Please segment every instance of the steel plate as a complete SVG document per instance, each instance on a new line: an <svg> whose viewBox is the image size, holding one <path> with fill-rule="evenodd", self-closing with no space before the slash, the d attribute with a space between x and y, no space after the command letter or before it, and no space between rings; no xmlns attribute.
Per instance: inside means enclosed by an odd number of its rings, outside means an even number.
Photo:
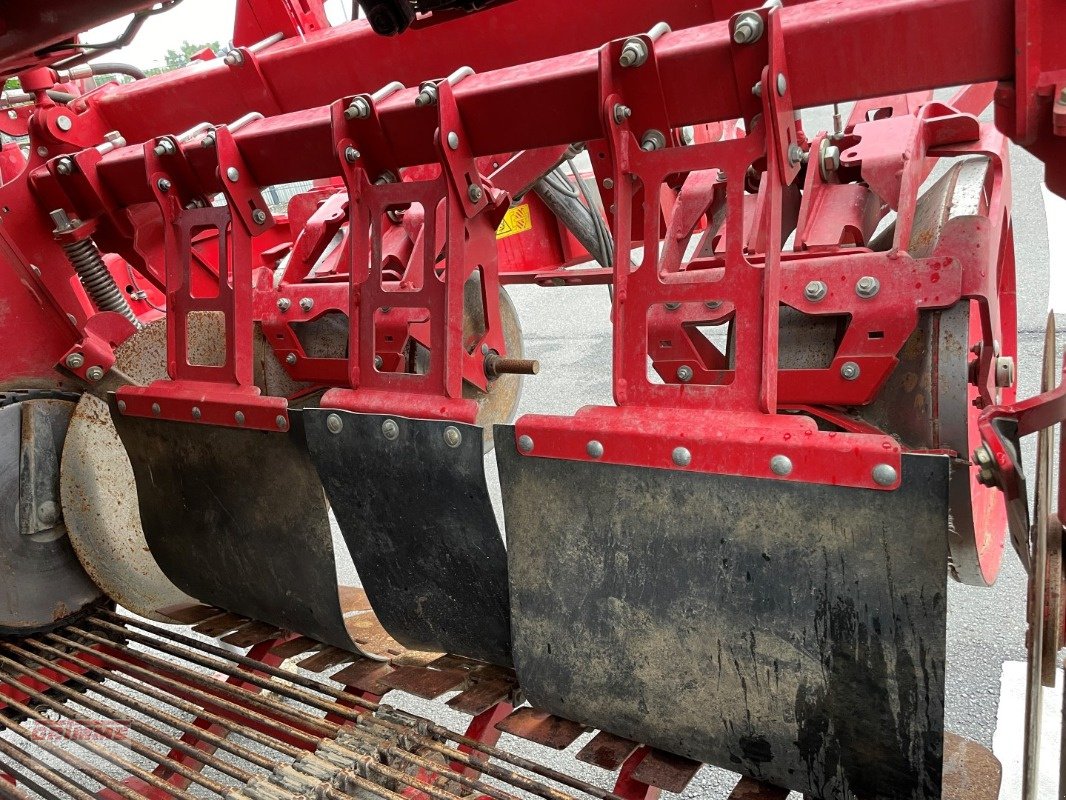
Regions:
<svg viewBox="0 0 1066 800"><path fill-rule="evenodd" d="M475 425L314 409L302 412L310 457L316 466L370 602L386 630L402 644L413 649L448 652L498 664L511 664L506 552L487 489L483 462L482 429ZM395 439L387 438L382 429L387 420L395 425ZM460 439L451 447L446 439L450 428Z"/></svg>
<svg viewBox="0 0 1066 800"><path fill-rule="evenodd" d="M889 492L538 458L517 453L513 427L497 426L496 443L507 528L515 667L523 690L533 707L695 760L710 763L819 798L938 798L941 791L946 610L948 458L904 455L901 489Z"/></svg>

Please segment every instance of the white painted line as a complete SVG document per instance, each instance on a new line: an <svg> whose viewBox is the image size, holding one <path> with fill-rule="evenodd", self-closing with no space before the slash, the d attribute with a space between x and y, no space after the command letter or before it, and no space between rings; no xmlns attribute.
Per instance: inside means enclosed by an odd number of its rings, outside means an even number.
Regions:
<svg viewBox="0 0 1066 800"><path fill-rule="evenodd" d="M1009 661L1003 664L1000 698L997 716L997 725L993 738L993 752L1002 763L1003 771L1000 800L1018 800L1021 796L1025 705L1026 663ZM1055 800L1058 796L1057 790L1059 762L1063 674L1060 668L1055 689L1044 689L1044 713L1042 726L1040 766L1040 787L1038 797L1042 800Z"/></svg>
<svg viewBox="0 0 1066 800"><path fill-rule="evenodd" d="M1066 312L1066 199L1052 193L1041 183L1047 222L1049 253L1049 310L1057 313Z"/></svg>

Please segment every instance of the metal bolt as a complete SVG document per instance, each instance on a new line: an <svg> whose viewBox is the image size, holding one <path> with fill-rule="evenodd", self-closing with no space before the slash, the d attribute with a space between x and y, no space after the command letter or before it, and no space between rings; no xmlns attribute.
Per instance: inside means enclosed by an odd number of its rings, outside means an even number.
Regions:
<svg viewBox="0 0 1066 800"><path fill-rule="evenodd" d="M202 415L201 409L197 407L192 407L191 414L192 418L197 420L201 419Z"/></svg>
<svg viewBox="0 0 1066 800"><path fill-rule="evenodd" d="M758 41L763 36L764 26L762 18L756 13L752 11L745 11L738 16L733 32L733 41L739 45L751 44Z"/></svg>
<svg viewBox="0 0 1066 800"><path fill-rule="evenodd" d="M334 413L328 415L326 422L328 431L334 434L339 434L343 428L343 422L341 417Z"/></svg>
<svg viewBox="0 0 1066 800"><path fill-rule="evenodd" d="M345 160L349 163L355 163L360 157L360 153L354 146L350 146L345 149L344 154Z"/></svg>
<svg viewBox="0 0 1066 800"><path fill-rule="evenodd" d="M776 475L783 477L790 475L793 470L793 464L790 458L784 455L774 455L770 461L770 470Z"/></svg>
<svg viewBox="0 0 1066 800"><path fill-rule="evenodd" d="M482 199L483 193L482 189L478 186L473 184L469 186L468 192L468 196L471 201L475 203L479 202Z"/></svg>
<svg viewBox="0 0 1066 800"><path fill-rule="evenodd" d="M234 167L227 168L226 175L230 182L237 182L240 176L239 171Z"/></svg>
<svg viewBox="0 0 1066 800"><path fill-rule="evenodd" d="M589 456L597 459L602 457L604 453L604 448L601 442L594 440L587 442L586 451Z"/></svg>
<svg viewBox="0 0 1066 800"><path fill-rule="evenodd" d="M839 147L835 145L824 146L822 153L821 164L822 178L824 180L828 178L829 173L837 171L840 167L841 159L841 153Z"/></svg>
<svg viewBox="0 0 1066 800"><path fill-rule="evenodd" d="M861 373L860 367L854 362L844 362L840 370L841 376L846 380L852 381L857 379Z"/></svg>
<svg viewBox="0 0 1066 800"><path fill-rule="evenodd" d="M605 178L602 183L603 187L609 190L614 188L614 183L613 179L609 178Z"/></svg>
<svg viewBox="0 0 1066 800"><path fill-rule="evenodd" d="M462 435L459 429L453 426L447 426L444 431L444 440L447 445L452 448L456 448L462 443Z"/></svg>
<svg viewBox="0 0 1066 800"><path fill-rule="evenodd" d="M383 358L379 355L375 355L374 360L374 368L380 371L383 365Z"/></svg>
<svg viewBox="0 0 1066 800"><path fill-rule="evenodd" d="M245 414L241 411L237 411L234 415L235 422L239 425L244 425L245 421Z"/></svg>
<svg viewBox="0 0 1066 800"><path fill-rule="evenodd" d="M992 456L986 445L982 445L974 450L974 460L979 464L983 466L987 466L992 464Z"/></svg>
<svg viewBox="0 0 1066 800"><path fill-rule="evenodd" d="M776 87L778 95L783 97L785 95L787 88L787 81L783 73L778 73L776 80Z"/></svg>
<svg viewBox="0 0 1066 800"><path fill-rule="evenodd" d="M288 421L284 415L278 415L275 420L276 425L279 430L285 430L288 426Z"/></svg>
<svg viewBox="0 0 1066 800"><path fill-rule="evenodd" d="M7 112L7 114L10 119L17 119L18 115L18 113L13 109L12 109Z"/></svg>
<svg viewBox="0 0 1066 800"><path fill-rule="evenodd" d="M124 401L119 400L117 405L120 412L124 413L126 410L126 405L125 401Z"/></svg>
<svg viewBox="0 0 1066 800"><path fill-rule="evenodd" d="M154 416L159 416L161 413L161 406L157 403L153 403L151 407L151 411Z"/></svg>
<svg viewBox="0 0 1066 800"><path fill-rule="evenodd" d="M1013 358L1004 356L995 357L994 365L995 369L995 383L998 388L1008 388L1014 385L1015 381L1015 363Z"/></svg>
<svg viewBox="0 0 1066 800"><path fill-rule="evenodd" d="M174 143L169 139L162 139L155 147L153 151L156 155L161 157L166 155L173 154L176 150Z"/></svg>
<svg viewBox="0 0 1066 800"><path fill-rule="evenodd" d="M756 98L761 98L762 94L762 82L758 81L753 85L752 89L752 93Z"/></svg>
<svg viewBox="0 0 1066 800"><path fill-rule="evenodd" d="M691 381L693 374L693 370L688 365L683 365L677 368L676 373L678 380L684 383Z"/></svg>
<svg viewBox="0 0 1066 800"><path fill-rule="evenodd" d="M43 158L48 156L49 152L47 147L42 145L38 147L36 151L38 155Z"/></svg>
<svg viewBox="0 0 1066 800"><path fill-rule="evenodd" d="M397 439L399 435L399 426L393 419L386 419L382 424L382 433L386 439L392 441Z"/></svg>
<svg viewBox="0 0 1066 800"><path fill-rule="evenodd" d="M666 145L666 139L662 132L653 129L648 131L643 135L641 143L641 149L647 152L663 149Z"/></svg>
<svg viewBox="0 0 1066 800"><path fill-rule="evenodd" d="M447 143L450 149L457 150L459 146L459 138L456 132L453 131L448 133L447 138Z"/></svg>
<svg viewBox="0 0 1066 800"><path fill-rule="evenodd" d="M877 295L880 289L880 283L878 279L872 276L864 276L857 281L855 289L857 295L861 298L868 299Z"/></svg>
<svg viewBox="0 0 1066 800"><path fill-rule="evenodd" d="M799 145L794 143L789 146L788 151L788 158L790 165L800 164L803 161L804 151Z"/></svg>
<svg viewBox="0 0 1066 800"><path fill-rule="evenodd" d="M356 97L345 111L344 114L345 118L350 120L355 119L363 119L369 117L371 112L371 108L367 99L362 97Z"/></svg>
<svg viewBox="0 0 1066 800"><path fill-rule="evenodd" d="M267 220L267 216L266 212L261 209L256 209L252 214L252 218L255 223L259 225L263 225Z"/></svg>
<svg viewBox="0 0 1066 800"><path fill-rule="evenodd" d="M613 111L613 118L616 124L621 125L624 121L632 116L632 109L622 104L615 104Z"/></svg>
<svg viewBox="0 0 1066 800"><path fill-rule="evenodd" d="M66 115L59 115L56 120L57 127L62 131L66 132L71 130L73 126L72 119Z"/></svg>
<svg viewBox="0 0 1066 800"><path fill-rule="evenodd" d="M284 313L291 307L291 300L287 298L280 298L277 302L277 306L280 311Z"/></svg>
<svg viewBox="0 0 1066 800"><path fill-rule="evenodd" d="M681 305L680 302L671 301L664 304L666 310L671 311L675 311L679 309Z"/></svg>
<svg viewBox="0 0 1066 800"><path fill-rule="evenodd" d="M239 50L234 50L224 56L223 60L226 65L231 66L235 66L244 62L244 54Z"/></svg>
<svg viewBox="0 0 1066 800"><path fill-rule="evenodd" d="M718 300L711 301L707 301L704 305L710 310L717 310L723 306L723 302Z"/></svg>
<svg viewBox="0 0 1066 800"><path fill-rule="evenodd" d="M518 445L520 450L527 453L532 451L534 447L533 439L527 435L519 436Z"/></svg>
<svg viewBox="0 0 1066 800"><path fill-rule="evenodd" d="M672 453L672 459L674 464L681 467L690 466L692 457L690 451L684 447L676 447Z"/></svg>
<svg viewBox="0 0 1066 800"><path fill-rule="evenodd" d="M165 178L160 178L157 182L157 187L161 192L165 193L169 191L172 187L171 181Z"/></svg>
<svg viewBox="0 0 1066 800"><path fill-rule="evenodd" d="M647 46L643 40L635 37L629 39L624 43L622 51L620 55L619 64L624 68L637 67L642 65L647 61L648 55L648 50Z"/></svg>
<svg viewBox="0 0 1066 800"><path fill-rule="evenodd" d="M92 382L96 382L100 380L104 377L104 370L99 366L93 366L88 369L86 373L87 379Z"/></svg>
<svg viewBox="0 0 1066 800"><path fill-rule="evenodd" d="M68 158L61 158L56 165L56 172L62 175L68 175L72 174L74 167L72 160Z"/></svg>
<svg viewBox="0 0 1066 800"><path fill-rule="evenodd" d="M828 288L825 282L819 280L809 281L804 290L804 295L807 300L811 302L819 302L827 296Z"/></svg>
<svg viewBox="0 0 1066 800"><path fill-rule="evenodd" d="M301 299L299 302L301 309L305 312L310 312L314 306L314 302L312 298L306 297Z"/></svg>
<svg viewBox="0 0 1066 800"><path fill-rule="evenodd" d="M875 483L884 487L892 486L897 482L898 476L897 470L889 464L877 464L872 471L872 477Z"/></svg>
<svg viewBox="0 0 1066 800"><path fill-rule="evenodd" d="M78 369L84 365L84 358L82 354L78 353L71 353L66 359L66 364L69 369Z"/></svg>
<svg viewBox="0 0 1066 800"><path fill-rule="evenodd" d="M286 357L286 363L290 365L294 365L298 362L298 358L295 353L289 353Z"/></svg>
<svg viewBox="0 0 1066 800"><path fill-rule="evenodd" d="M37 509L37 518L43 525L50 526L54 525L59 520L59 510L57 504L53 501L49 500L41 503Z"/></svg>
<svg viewBox="0 0 1066 800"><path fill-rule="evenodd" d="M439 91L435 85L431 83L427 83L422 86L418 95L415 101L416 106L421 107L435 104L438 100Z"/></svg>

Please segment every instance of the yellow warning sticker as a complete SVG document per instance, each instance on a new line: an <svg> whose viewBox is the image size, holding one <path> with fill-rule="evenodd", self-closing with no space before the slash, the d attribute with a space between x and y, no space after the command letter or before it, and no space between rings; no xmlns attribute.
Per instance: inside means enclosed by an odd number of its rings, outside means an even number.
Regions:
<svg viewBox="0 0 1066 800"><path fill-rule="evenodd" d="M496 233L496 239L502 239L533 229L530 208L528 202L509 209L499 226Z"/></svg>

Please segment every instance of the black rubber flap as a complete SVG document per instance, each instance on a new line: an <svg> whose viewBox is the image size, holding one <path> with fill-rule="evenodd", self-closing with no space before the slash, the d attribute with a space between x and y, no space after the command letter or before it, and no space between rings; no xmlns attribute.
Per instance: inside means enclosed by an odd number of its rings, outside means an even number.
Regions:
<svg viewBox="0 0 1066 800"><path fill-rule="evenodd" d="M303 411L308 447L372 607L386 631L405 646L421 650L442 651L503 665L511 665L506 551L486 486L481 427L466 424L315 409Z"/></svg>
<svg viewBox="0 0 1066 800"><path fill-rule="evenodd" d="M298 414L291 415L292 433L273 433L132 417L116 412L112 398L112 416L132 464L136 480L143 528L153 555L166 576L183 591L202 602L354 652L360 652L346 630L337 590L336 569L327 506L320 482L306 452Z"/></svg>
<svg viewBox="0 0 1066 800"><path fill-rule="evenodd" d="M736 771L819 798L940 798L942 774L948 459L941 456L904 456L901 488L888 492L530 457L516 452L514 428L498 425L495 438L507 527L515 665L522 688L533 707L683 756Z"/></svg>

